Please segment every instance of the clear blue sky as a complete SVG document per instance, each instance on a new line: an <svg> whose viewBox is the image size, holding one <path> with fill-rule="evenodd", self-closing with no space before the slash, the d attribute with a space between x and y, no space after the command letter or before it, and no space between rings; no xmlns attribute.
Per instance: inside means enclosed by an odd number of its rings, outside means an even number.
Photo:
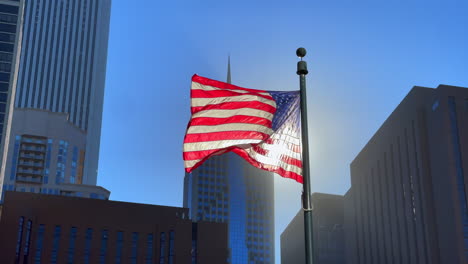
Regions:
<svg viewBox="0 0 468 264"><path fill-rule="evenodd" d="M226 80L227 56L231 54L232 82L237 85L252 88L270 90L298 90L295 49L303 45L308 51L308 97L311 155L312 189L316 192L344 194L350 186L349 164L383 122L414 85L436 87L441 84L468 86L468 1L342 1L299 1L289 4L272 1L155 1L151 0L133 1L114 0L112 10L98 183L111 191L111 200L126 201L175 206L182 206L183 182L182 142L189 115L189 96L190 78L194 73L222 81ZM277 177L275 181L276 262L279 263L279 236L300 207L301 184Z"/></svg>

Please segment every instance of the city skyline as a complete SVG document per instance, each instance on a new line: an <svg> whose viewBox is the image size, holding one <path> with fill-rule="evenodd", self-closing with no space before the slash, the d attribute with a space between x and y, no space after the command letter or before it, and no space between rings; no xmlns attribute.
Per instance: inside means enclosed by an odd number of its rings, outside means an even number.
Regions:
<svg viewBox="0 0 468 264"><path fill-rule="evenodd" d="M309 52L306 58L309 65L308 86L309 116L311 147L312 191L342 194L349 188L349 164L381 124L414 85L433 87L444 84L468 87L467 66L467 19L463 13L467 4L454 2L427 2L422 6L416 3L375 3L365 2L336 5L329 3L303 3L292 6L271 2L266 4L241 1L234 3L222 3L211 1L195 4L187 2L167 3L144 2L145 8L128 2L114 1L112 8L108 63L98 183L112 191L111 199L118 200L180 206L182 202L183 181L182 142L189 114L189 93L190 78L194 73L224 81L227 54L231 54L234 84L250 88L274 90L298 90L298 81L295 72L297 59L294 53L297 47L304 46ZM301 185L290 180L275 177L276 238L281 233L300 207Z"/></svg>

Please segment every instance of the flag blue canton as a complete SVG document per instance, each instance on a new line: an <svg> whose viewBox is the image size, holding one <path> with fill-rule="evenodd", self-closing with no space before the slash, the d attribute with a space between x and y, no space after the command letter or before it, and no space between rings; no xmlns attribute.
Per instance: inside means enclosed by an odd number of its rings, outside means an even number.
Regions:
<svg viewBox="0 0 468 264"><path fill-rule="evenodd" d="M272 129L275 131L284 126L284 125L288 127L289 133L292 136L299 137L300 133L300 92L298 91L281 92L277 91L267 91L272 96L276 103L276 111L272 121Z"/></svg>

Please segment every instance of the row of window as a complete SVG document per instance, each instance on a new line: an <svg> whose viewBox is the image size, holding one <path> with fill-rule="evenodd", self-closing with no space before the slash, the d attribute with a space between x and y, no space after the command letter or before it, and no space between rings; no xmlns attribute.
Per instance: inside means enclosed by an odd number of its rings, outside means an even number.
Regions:
<svg viewBox="0 0 468 264"><path fill-rule="evenodd" d="M66 254L67 258L67 263L75 263L79 262L76 258L76 241L79 231L77 227L71 227L69 232L68 241L65 243L60 241L61 239L62 228L59 224L54 227L50 263L54 264L58 263L57 256L61 247L67 246ZM104 229L99 232L100 243L98 263L106 263L110 262L117 263L128 263L121 258L124 245L124 232L118 230L115 243L116 246L115 259L111 261L107 259L109 243L114 243L109 241L109 230ZM17 264L22 253L26 259L29 254L30 241L32 230L32 220L27 221L25 240L23 251L21 252L21 248L23 239L24 221L24 217L20 217L19 221L16 248L16 258ZM166 232L160 232L160 255L159 264L166 264L166 253L167 255L168 264L174 264L174 258L175 248L174 243L175 235L173 229L169 233L169 245L166 252ZM34 263L41 264L44 260L42 260L44 244L43 246L46 228L44 224L39 224L35 238ZM95 234L93 228L87 228L85 234L85 242L83 254L83 263L90 264L91 243ZM131 264L136 264L138 260L139 237L140 233L136 232L131 233L130 255L129 259ZM145 254L144 263L153 263L154 241L154 235L150 233L145 236Z"/></svg>

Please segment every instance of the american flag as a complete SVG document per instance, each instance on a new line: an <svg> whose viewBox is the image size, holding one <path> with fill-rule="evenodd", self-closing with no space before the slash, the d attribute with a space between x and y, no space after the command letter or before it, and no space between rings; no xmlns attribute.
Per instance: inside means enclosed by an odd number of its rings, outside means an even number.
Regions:
<svg viewBox="0 0 468 264"><path fill-rule="evenodd" d="M191 110L192 116L188 126L184 141L184 150L183 155L186 172L191 172L211 156L218 155L231 151L239 155L255 167L276 173L283 177L291 178L301 183L303 182L302 171L300 115L300 96L299 91L283 92L278 92L249 89L195 75L192 77L191 94Z"/></svg>

